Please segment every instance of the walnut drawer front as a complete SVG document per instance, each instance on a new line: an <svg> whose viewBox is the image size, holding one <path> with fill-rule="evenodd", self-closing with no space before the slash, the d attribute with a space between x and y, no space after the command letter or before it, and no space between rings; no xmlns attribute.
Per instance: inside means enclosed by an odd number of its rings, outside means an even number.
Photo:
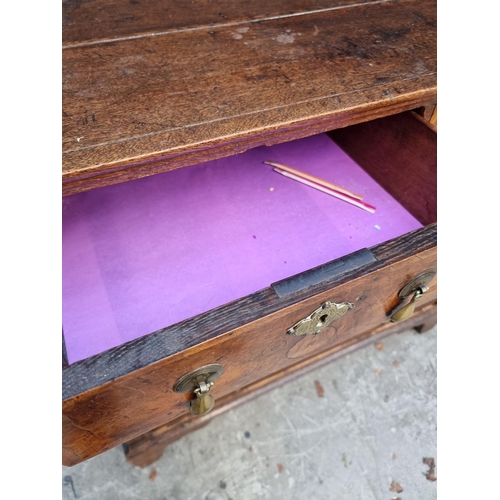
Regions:
<svg viewBox="0 0 500 500"><path fill-rule="evenodd" d="M215 400L326 349L341 343L388 321L388 316L399 301L397 294L407 281L421 272L436 267L436 246L432 247L388 265L381 266L378 260L373 269L303 300L231 330L204 343L184 350L66 399L63 405L64 464L71 465L80 462L163 424L188 412L191 395L176 394L172 389L178 378L197 367L210 363L220 363L225 370L212 389ZM286 334L286 330L326 301L339 302L350 301L355 306L315 336L298 337ZM436 300L436 279L419 304L424 305Z"/></svg>

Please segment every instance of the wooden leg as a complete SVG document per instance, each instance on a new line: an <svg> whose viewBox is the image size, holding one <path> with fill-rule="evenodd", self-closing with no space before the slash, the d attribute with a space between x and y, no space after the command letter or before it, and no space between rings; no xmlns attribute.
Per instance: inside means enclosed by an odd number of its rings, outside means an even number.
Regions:
<svg viewBox="0 0 500 500"><path fill-rule="evenodd" d="M132 441L131 444L127 443L123 444L126 460L136 466L143 468L159 460L163 454L168 443L166 443L162 446L156 445L152 443L144 449L142 453L138 453L136 447L144 447L146 437L145 435L140 437L143 438L142 444L136 441ZM131 448L133 450L131 455L130 452Z"/></svg>
<svg viewBox="0 0 500 500"><path fill-rule="evenodd" d="M427 317L423 318L424 321L420 324L414 327L417 332L421 334L433 328L437 323L437 312L434 313L434 314L426 316Z"/></svg>
<svg viewBox="0 0 500 500"><path fill-rule="evenodd" d="M123 445L124 450L127 461L132 464L143 468L157 461L163 454L166 447L188 433L209 424L210 419L201 417L196 418L189 414L179 418L172 422L159 427L138 437Z"/></svg>

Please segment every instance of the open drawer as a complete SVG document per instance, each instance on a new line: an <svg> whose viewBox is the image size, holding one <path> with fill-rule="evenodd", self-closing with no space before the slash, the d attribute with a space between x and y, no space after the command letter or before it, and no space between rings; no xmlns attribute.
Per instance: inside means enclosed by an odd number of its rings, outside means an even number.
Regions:
<svg viewBox="0 0 500 500"><path fill-rule="evenodd" d="M209 393L217 400L333 347L340 346L390 321L393 312L416 297L413 289L402 299L400 292L415 277L430 271L423 295L418 295L417 309L436 302L436 132L413 113L404 113L336 130L327 134L269 147L261 147L233 157L69 196L63 200L63 325L67 354L63 376L63 464L73 465L188 413L194 392L176 393L173 387L181 377L199 367L215 363L224 369ZM267 159L287 163L364 195L376 208L374 215L277 175L263 161Z"/></svg>

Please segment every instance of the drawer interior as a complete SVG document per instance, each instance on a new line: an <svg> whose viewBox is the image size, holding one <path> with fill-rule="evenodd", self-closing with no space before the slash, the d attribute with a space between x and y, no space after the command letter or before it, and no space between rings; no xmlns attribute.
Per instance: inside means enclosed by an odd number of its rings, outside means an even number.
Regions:
<svg viewBox="0 0 500 500"><path fill-rule="evenodd" d="M372 247L436 221L435 160L435 133L411 114L403 114L287 143L253 149L241 154L63 198L63 328L69 363L73 363L250 294L281 280L364 248ZM366 202L376 207L375 213L370 213L275 173L265 160L283 163L339 185L363 196Z"/></svg>

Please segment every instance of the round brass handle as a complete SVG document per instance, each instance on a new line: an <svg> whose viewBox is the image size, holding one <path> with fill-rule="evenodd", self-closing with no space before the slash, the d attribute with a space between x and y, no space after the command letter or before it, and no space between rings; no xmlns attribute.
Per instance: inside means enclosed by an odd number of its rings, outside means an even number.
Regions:
<svg viewBox="0 0 500 500"><path fill-rule="evenodd" d="M413 295L410 301L404 305L398 305L393 311L390 316L390 322L399 322L408 319L413 313L415 308L415 304L422 298L423 294L429 290L429 285L436 275L436 270L430 269L423 272L413 278L402 288L398 294L399 298L403 300L413 294Z"/></svg>
<svg viewBox="0 0 500 500"><path fill-rule="evenodd" d="M173 387L174 392L181 393L193 392L197 398L190 401L190 413L196 416L201 416L206 414L212 410L215 404L215 398L209 393L215 381L223 372L223 367L219 364L210 364L196 369L186 374L177 380Z"/></svg>
<svg viewBox="0 0 500 500"><path fill-rule="evenodd" d="M396 311L391 317L391 322L396 322L403 321L409 318L413 314L415 307L415 303L422 298L424 292L419 289L414 294L410 302L401 308Z"/></svg>
<svg viewBox="0 0 500 500"><path fill-rule="evenodd" d="M215 404L215 400L209 392L211 387L214 383L209 383L211 384L206 384L206 387L201 387L193 392L197 395L196 399L191 401L190 408L190 413L196 416L201 416L206 414L212 410Z"/></svg>
<svg viewBox="0 0 500 500"><path fill-rule="evenodd" d="M197 416L201 416L206 414L212 410L215 404L215 399L211 395L207 395L200 398L198 398L191 403L190 407L190 411L192 415Z"/></svg>

